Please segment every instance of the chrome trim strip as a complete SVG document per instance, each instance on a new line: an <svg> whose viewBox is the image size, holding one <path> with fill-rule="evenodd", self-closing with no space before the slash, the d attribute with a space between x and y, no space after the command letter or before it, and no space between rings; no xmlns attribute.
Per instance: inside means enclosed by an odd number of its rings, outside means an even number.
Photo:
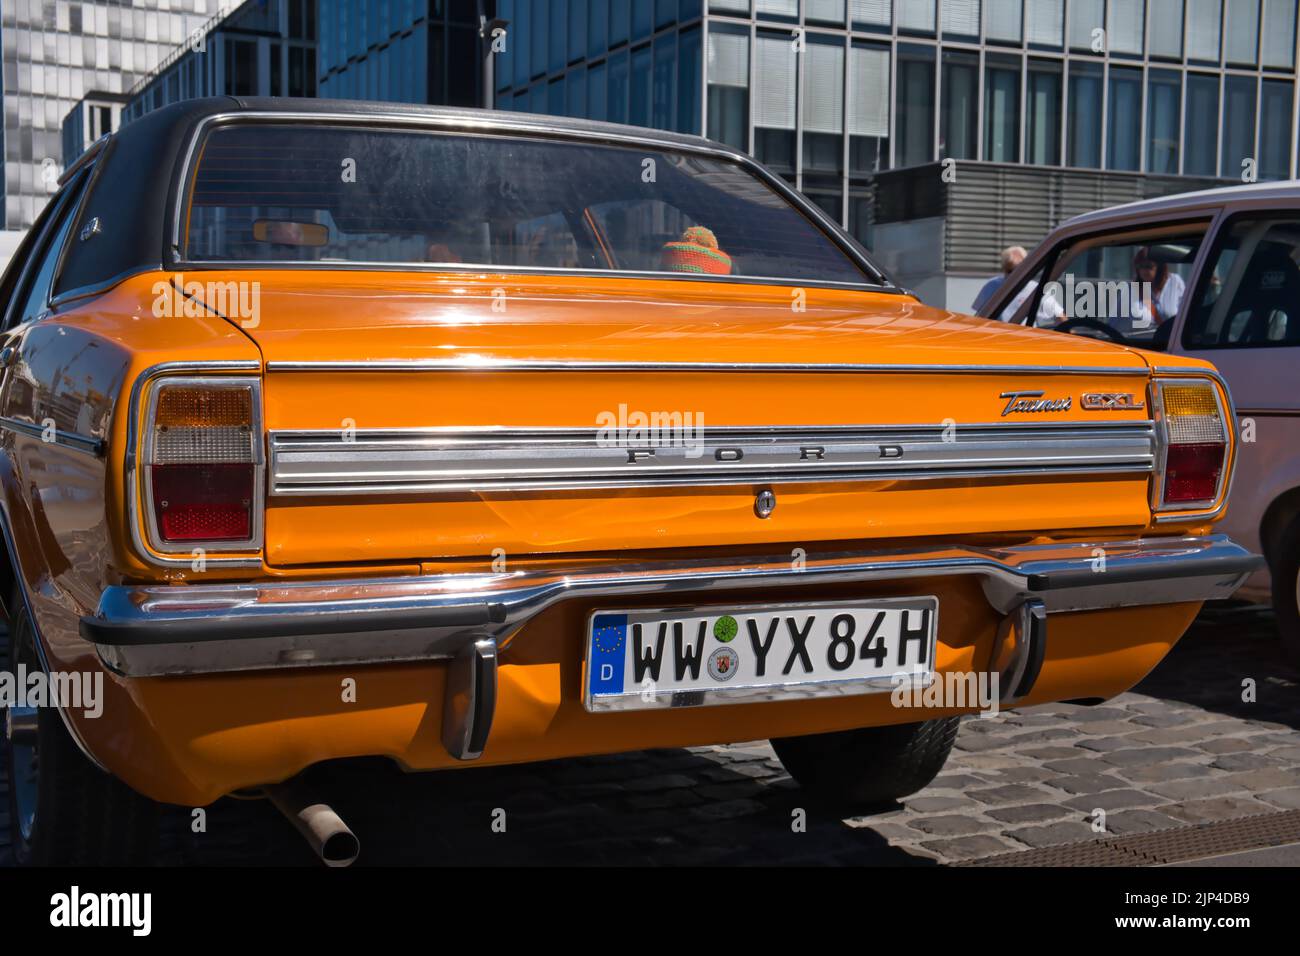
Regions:
<svg viewBox="0 0 1300 956"><path fill-rule="evenodd" d="M271 496L299 496L548 490L552 489L864 481L886 479L938 479L967 476L1115 473L1151 473L1156 458L1151 422L1005 423L1000 424L899 426L701 427L629 443L593 428L363 430L276 431L269 433Z"/></svg>
<svg viewBox="0 0 1300 956"><path fill-rule="evenodd" d="M741 589L816 588L826 585L973 575L980 579L993 613L1005 615L1029 598L1039 599L1050 612L1194 602L1229 597L1264 560L1221 535L986 548L967 545L941 545L912 549L826 552L795 563L786 554L746 557L699 556L584 568L341 580L274 580L241 584L108 586L95 614L81 619L81 636L95 644L104 663L127 677L450 659L471 642L491 638L508 654L511 640L542 611L567 600L599 601L651 595L659 607L667 595L698 596Z"/></svg>
<svg viewBox="0 0 1300 956"><path fill-rule="evenodd" d="M52 442L79 451L98 457L102 456L106 447L106 440L97 437L84 435L79 433L61 430L56 425ZM44 428L39 425L10 417L0 417L0 427L44 440Z"/></svg>
<svg viewBox="0 0 1300 956"><path fill-rule="evenodd" d="M211 267L215 264L183 259L181 230L192 179L190 175L200 143L210 127L244 122L279 124L339 124L374 128L388 126L430 128L443 132L459 131L477 135L522 134L545 138L645 147L702 155L731 162L749 171L806 217L838 247L864 274L862 284L835 284L842 287L897 292L901 291L856 241L815 204L746 153L696 137L679 139L659 136L653 130L621 132L611 128L590 128L515 118L506 113L485 112L480 116L389 113L271 112L250 110L213 114L196 123L174 181L175 202L172 215L172 251L176 268ZM295 266L336 270L356 267L346 263L303 262ZM785 283L813 287L823 284L812 280L784 279ZM655 273L657 277L672 280L677 276ZM594 274L620 276L613 270ZM576 270L564 274L593 274ZM235 264L227 263L220 266L228 269Z"/></svg>
<svg viewBox="0 0 1300 956"><path fill-rule="evenodd" d="M1221 496L1216 507L1208 511L1192 512L1168 512L1155 514L1153 519L1156 524L1182 523L1215 520L1225 511L1228 505L1236 475L1236 467L1241 441L1239 416L1227 381L1217 370L1195 367L1164 367L1156 366L1152 369L1153 377L1166 377L1172 379L1202 378L1212 380L1217 383L1227 404L1226 410L1221 404L1220 409L1225 415L1225 425L1231 432L1231 452L1227 466L1227 481L1225 487L1221 481ZM1163 442L1162 428L1156 427L1157 443ZM1158 461L1164 461L1162 453ZM1159 500L1153 498L1153 506Z"/></svg>
<svg viewBox="0 0 1300 956"><path fill-rule="evenodd" d="M267 372L523 372L546 371L638 372L642 371L687 372L822 373L970 374L996 376L1001 375L1083 375L1112 376L1117 375L1149 377L1150 370L1147 366L1125 367L1029 366L832 363L811 363L671 362L507 360L467 358L432 360L296 361L273 360L266 363Z"/></svg>
<svg viewBox="0 0 1300 956"><path fill-rule="evenodd" d="M159 377L175 374L243 373L260 371L260 363L255 360L231 360L227 361L178 361L162 363L146 368L133 383L128 404L127 434L124 461L124 485L126 501L126 520L136 555L152 566L168 568L191 567L194 559L188 551L184 557L169 557L155 553L146 545L142 533L138 502L142 491L137 485L137 468L141 451L140 421L142 412L141 403L145 387ZM209 554L205 556L207 566L258 568L262 566L261 558L235 557L223 557Z"/></svg>

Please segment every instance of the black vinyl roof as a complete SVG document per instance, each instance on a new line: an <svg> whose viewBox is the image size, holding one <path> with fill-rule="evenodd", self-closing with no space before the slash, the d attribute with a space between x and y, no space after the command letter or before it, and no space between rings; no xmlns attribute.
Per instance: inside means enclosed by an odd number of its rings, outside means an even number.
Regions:
<svg viewBox="0 0 1300 956"><path fill-rule="evenodd" d="M249 98L226 96L183 101L151 112L125 125L98 148L90 190L82 204L54 291L56 297L83 294L107 288L132 272L172 269L180 262L179 251L173 248L173 221L189 146L203 121L222 114L333 114L347 118L384 117L438 120L448 124L519 131L534 129L562 136L566 131L583 138L639 139L659 147L725 153L752 166L752 159L738 150L696 136L579 119L502 111L310 98ZM97 218L100 230L81 241L82 226ZM861 249L853 249L859 258L866 258Z"/></svg>

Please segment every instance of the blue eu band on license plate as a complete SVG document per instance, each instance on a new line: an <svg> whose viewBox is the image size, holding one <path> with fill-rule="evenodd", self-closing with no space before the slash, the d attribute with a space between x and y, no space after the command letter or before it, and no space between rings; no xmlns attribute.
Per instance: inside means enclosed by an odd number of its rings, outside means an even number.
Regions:
<svg viewBox="0 0 1300 956"><path fill-rule="evenodd" d="M934 596L831 603L599 611L592 615L588 632L584 704L591 711L805 698L887 692L902 684L925 685L933 675L939 601Z"/></svg>

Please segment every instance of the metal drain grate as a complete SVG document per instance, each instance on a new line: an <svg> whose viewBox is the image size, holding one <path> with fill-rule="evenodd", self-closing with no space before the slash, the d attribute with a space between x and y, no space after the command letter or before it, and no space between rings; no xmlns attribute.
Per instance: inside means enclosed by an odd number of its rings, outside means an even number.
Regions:
<svg viewBox="0 0 1300 956"><path fill-rule="evenodd" d="M966 867L1011 866L1143 866L1182 862L1249 850L1300 843L1300 810L1290 810L1121 837L1100 837L1096 840L1014 852L960 862L953 865Z"/></svg>

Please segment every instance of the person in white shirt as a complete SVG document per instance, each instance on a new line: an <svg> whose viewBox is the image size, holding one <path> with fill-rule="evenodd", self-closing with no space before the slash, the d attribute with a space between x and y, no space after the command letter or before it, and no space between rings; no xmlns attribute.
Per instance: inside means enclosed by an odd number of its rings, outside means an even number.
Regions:
<svg viewBox="0 0 1300 956"><path fill-rule="evenodd" d="M1053 284L1049 283L1038 305L1033 326L1043 328L1051 328L1065 318L1064 309L1053 293ZM999 321L1008 322L1013 320L1017 312L1029 297L1033 295L1039 285L1037 279L1030 279L998 315Z"/></svg>
<svg viewBox="0 0 1300 956"><path fill-rule="evenodd" d="M1134 274L1141 290L1133 304L1131 317L1135 329L1150 329L1174 318L1177 314L1186 290L1185 281L1176 273L1171 273L1166 263L1154 261L1150 256L1148 247L1140 247L1134 256Z"/></svg>

